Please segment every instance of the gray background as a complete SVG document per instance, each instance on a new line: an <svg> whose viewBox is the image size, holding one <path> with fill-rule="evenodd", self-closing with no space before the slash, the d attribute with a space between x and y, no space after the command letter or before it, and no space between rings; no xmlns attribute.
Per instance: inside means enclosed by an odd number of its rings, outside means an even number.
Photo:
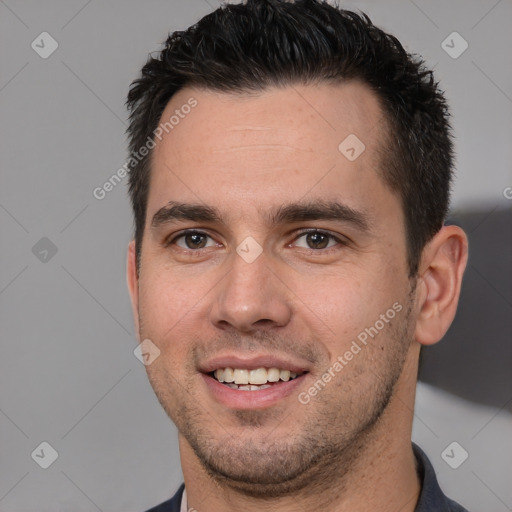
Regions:
<svg viewBox="0 0 512 512"><path fill-rule="evenodd" d="M214 0L86 1L0 0L0 90L1 156L0 219L1 231L0 272L0 315L2 356L0 360L0 512L93 511L116 512L141 511L170 497L181 481L175 429L160 407L146 379L144 367L133 354L136 343L125 279L125 255L132 224L125 183L121 183L100 202L91 194L125 163L126 92L151 51L157 51L169 31L185 28L220 4ZM511 0L344 1L343 5L366 11L375 22L399 37L409 51L420 53L434 67L451 103L457 140L458 177L454 193L453 219L466 227L477 244L471 256L461 310L446 340L426 354L422 376L427 383L419 389L414 436L431 458L446 490L470 509L501 512L512 510L511 467L511 274L510 200L503 193L512 183L512 145ZM470 456L458 469L449 468L440 455L452 441L457 441ZM455 30L470 44L460 58L451 58L440 45ZM49 469L42 469L30 454L45 440L59 453ZM56 51L44 60L30 46L45 30L59 43Z"/></svg>

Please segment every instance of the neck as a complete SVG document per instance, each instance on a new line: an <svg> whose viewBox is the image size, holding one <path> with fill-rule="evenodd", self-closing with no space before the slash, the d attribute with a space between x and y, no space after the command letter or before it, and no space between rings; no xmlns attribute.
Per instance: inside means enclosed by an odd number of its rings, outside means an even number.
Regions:
<svg viewBox="0 0 512 512"><path fill-rule="evenodd" d="M413 368L404 369L392 398L383 414L371 430L348 449L355 453L333 460L329 468L312 468L307 486L292 496L288 495L270 499L252 498L237 491L226 482L207 473L187 441L180 434L179 439L182 468L187 491L188 507L203 512L214 512L221 510L228 512L243 510L249 512L271 509L277 512L289 512L301 510L321 510L325 512L346 512L356 510L363 512L378 510L385 512L413 512L419 496L420 488L411 441L411 434L414 403L415 373ZM351 460L350 467L344 467L344 460Z"/></svg>

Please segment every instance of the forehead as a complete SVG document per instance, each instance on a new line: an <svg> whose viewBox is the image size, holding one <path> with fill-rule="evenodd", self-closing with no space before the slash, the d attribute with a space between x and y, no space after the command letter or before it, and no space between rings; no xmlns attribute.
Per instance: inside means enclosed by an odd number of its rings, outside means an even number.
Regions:
<svg viewBox="0 0 512 512"><path fill-rule="evenodd" d="M358 81L339 84L297 85L269 89L256 93L226 93L194 88L184 88L171 99L160 119L161 135L154 150L148 209L148 216L169 201L201 203L227 209L263 211L267 207L300 200L341 200L356 207L365 196L370 199L369 188L376 193L389 193L377 173L385 127L382 112L375 94Z"/></svg>

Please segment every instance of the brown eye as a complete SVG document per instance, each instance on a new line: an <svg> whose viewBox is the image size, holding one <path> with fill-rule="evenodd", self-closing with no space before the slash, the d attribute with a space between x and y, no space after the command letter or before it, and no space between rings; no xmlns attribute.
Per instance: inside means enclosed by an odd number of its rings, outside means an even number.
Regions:
<svg viewBox="0 0 512 512"><path fill-rule="evenodd" d="M206 236L198 234L187 234L184 238L185 243L188 248L193 249L198 249L202 248L206 246L207 238Z"/></svg>
<svg viewBox="0 0 512 512"><path fill-rule="evenodd" d="M182 249L195 250L201 249L215 245L215 242L206 233L192 231L183 234L174 239L173 243Z"/></svg>
<svg viewBox="0 0 512 512"><path fill-rule="evenodd" d="M293 244L296 247L300 247L305 249L320 250L327 249L341 243L335 236L327 232L313 230L308 232L304 232L299 236L297 238Z"/></svg>
<svg viewBox="0 0 512 512"><path fill-rule="evenodd" d="M317 232L315 232L306 234L306 241L309 247L313 249L323 249L327 247L329 243L330 236L326 234Z"/></svg>

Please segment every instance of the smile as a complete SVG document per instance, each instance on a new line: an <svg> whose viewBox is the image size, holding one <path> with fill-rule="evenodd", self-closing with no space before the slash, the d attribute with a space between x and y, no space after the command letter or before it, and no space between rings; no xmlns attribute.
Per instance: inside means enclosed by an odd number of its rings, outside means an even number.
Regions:
<svg viewBox="0 0 512 512"><path fill-rule="evenodd" d="M296 378L302 374L287 369L271 368L266 368L262 367L253 369L243 369L227 367L217 369L209 374L212 377L229 388L244 391L255 391L267 389L280 382L287 382Z"/></svg>

